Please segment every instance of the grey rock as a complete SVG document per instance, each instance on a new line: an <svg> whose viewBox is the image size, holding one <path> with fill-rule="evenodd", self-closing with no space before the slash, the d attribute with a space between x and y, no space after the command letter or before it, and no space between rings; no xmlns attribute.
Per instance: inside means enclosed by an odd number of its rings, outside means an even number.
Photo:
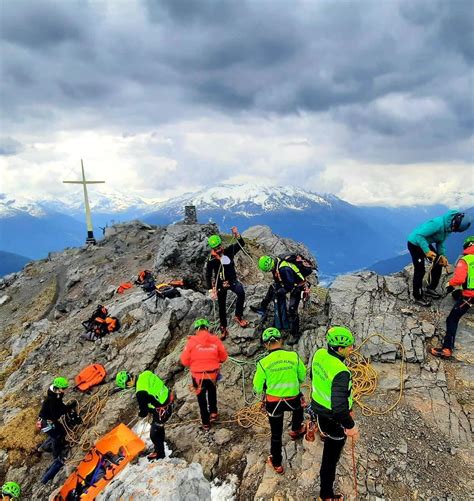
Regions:
<svg viewBox="0 0 474 501"><path fill-rule="evenodd" d="M223 445L230 441L231 440L233 435L231 431L225 428L222 428L215 431L214 436L214 441L215 441L217 445Z"/></svg>
<svg viewBox="0 0 474 501"><path fill-rule="evenodd" d="M197 463L188 464L180 459L173 458L161 460L153 463L148 463L146 459L142 459L137 465L128 465L108 486L97 498L98 501L113 501L119 499L138 499L148 501L159 499L165 501L185 500L190 501L200 501L204 499L210 499L211 489L209 482L204 478L202 467Z"/></svg>

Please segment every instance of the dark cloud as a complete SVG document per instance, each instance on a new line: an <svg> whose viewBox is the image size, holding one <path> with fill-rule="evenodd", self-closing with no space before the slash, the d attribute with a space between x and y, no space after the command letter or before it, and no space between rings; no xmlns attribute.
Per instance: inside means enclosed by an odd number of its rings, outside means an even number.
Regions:
<svg viewBox="0 0 474 501"><path fill-rule="evenodd" d="M237 121L241 116L265 119L302 113L325 114L345 126L352 136L348 143L367 142L348 150L359 158L382 157L390 150L390 161L429 160L441 145L446 155L466 156L457 146L472 133L474 118L471 75L474 52L472 2L431 0L378 2L365 0L362 9L359 2L271 2L204 0L172 0L108 3L78 1L52 2L6 1L2 7L2 106L7 125L14 135L28 125L35 130L47 116L42 129L106 127L133 131L175 121L192 119L202 115L227 114ZM402 102L437 106L434 116L428 111L410 116L379 106L393 95L405 96Z"/></svg>

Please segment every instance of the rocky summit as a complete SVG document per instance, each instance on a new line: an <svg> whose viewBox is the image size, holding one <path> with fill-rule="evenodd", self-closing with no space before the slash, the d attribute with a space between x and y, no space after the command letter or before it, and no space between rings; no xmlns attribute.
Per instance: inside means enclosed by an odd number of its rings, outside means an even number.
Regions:
<svg viewBox="0 0 474 501"><path fill-rule="evenodd" d="M230 321L230 335L224 342L231 358L222 366L222 380L218 383L219 421L206 433L201 430L195 394L189 389L190 377L178 360L196 319L205 316L216 326L217 306L208 296L203 275L208 252L206 238L218 230L213 224L176 224L159 228L136 221L107 228L105 238L93 247L68 249L27 265L23 270L0 280L0 482L7 480L21 483L24 499L49 500L96 440L120 423L127 424L146 440L147 436L137 419L137 406L133 392L114 392L116 372L125 369L135 374L148 369L159 375L176 394L175 410L165 429L170 458L150 463L140 456L105 488L97 499L174 499L307 500L317 498L322 442L292 441L284 430L284 475L278 475L265 463L270 446L268 421L256 408L251 384L256 359L263 353L260 318L248 308L262 300L271 280L256 268L259 255L298 252L310 255L305 245L274 235L269 227L255 226L244 232L247 253L239 252L236 262L237 272L247 292L244 315L251 323L246 330ZM380 276L370 272L341 276L327 289L318 286L315 275L310 302L300 311L302 336L294 348L308 364L316 348L323 346L328 325L342 324L354 331L361 352L377 375L375 391L354 407L361 435L353 450L348 440L338 467L337 485L348 499L380 499L466 500L474 493L472 434L474 425L473 372L474 321L471 312L460 321L454 360L433 359L426 351L444 335L445 319L453 303L450 296L436 302L424 310L410 302L410 268L396 275ZM80 425L69 437L70 448L65 465L50 483L42 485L40 480L51 463L51 455L37 450L46 437L35 426L41 402L54 376L66 376L71 382L81 369L92 363L103 364L108 372L104 383L85 394L68 390L65 400L76 399L88 426ZM120 283L133 281L141 269L152 269L160 283L187 277L193 287L181 289L179 298L149 298L137 285L117 294ZM120 329L95 342L82 339L83 323L101 303L120 321ZM236 485L233 495L216 494L215 486L232 478ZM228 303L230 320L234 296L229 294ZM309 399L310 378L303 389Z"/></svg>

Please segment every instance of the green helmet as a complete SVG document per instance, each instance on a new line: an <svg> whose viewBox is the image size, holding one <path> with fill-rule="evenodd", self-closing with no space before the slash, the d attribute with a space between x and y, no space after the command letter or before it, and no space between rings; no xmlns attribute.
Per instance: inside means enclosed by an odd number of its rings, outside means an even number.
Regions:
<svg viewBox="0 0 474 501"><path fill-rule="evenodd" d="M350 346L354 344L354 337L350 330L344 327L340 326L332 326L327 332L326 337L328 345L332 347L346 347Z"/></svg>
<svg viewBox="0 0 474 501"><path fill-rule="evenodd" d="M474 245L474 236L470 236L465 239L463 244L463 248L466 249L471 246Z"/></svg>
<svg viewBox="0 0 474 501"><path fill-rule="evenodd" d="M208 326L210 325L208 320L206 319L201 319L203 318L196 320L194 323L194 328L195 330L203 327L206 328L210 327Z"/></svg>
<svg viewBox="0 0 474 501"><path fill-rule="evenodd" d="M259 260L258 265L259 269L265 272L271 271L275 265L275 261L272 257L268 256L263 256L259 258Z"/></svg>
<svg viewBox="0 0 474 501"><path fill-rule="evenodd" d="M281 334L279 330L277 328L273 327L268 327L270 328L265 329L262 334L262 340L265 344L266 343L273 340L277 340L281 339Z"/></svg>
<svg viewBox="0 0 474 501"><path fill-rule="evenodd" d="M221 245L222 241L221 237L219 235L213 234L215 235L211 235L208 239L208 245L213 249L218 247Z"/></svg>
<svg viewBox="0 0 474 501"><path fill-rule="evenodd" d="M69 387L69 383L67 378L61 377L56 377L53 382L53 386L60 389L66 389Z"/></svg>
<svg viewBox="0 0 474 501"><path fill-rule="evenodd" d="M123 371L119 371L116 376L116 384L119 388L124 389L126 389L127 385L127 384L132 378L131 374L124 370Z"/></svg>
<svg viewBox="0 0 474 501"><path fill-rule="evenodd" d="M20 498L21 493L21 489L19 484L15 482L10 482L5 483L2 488L2 494L4 495L8 495L14 498Z"/></svg>

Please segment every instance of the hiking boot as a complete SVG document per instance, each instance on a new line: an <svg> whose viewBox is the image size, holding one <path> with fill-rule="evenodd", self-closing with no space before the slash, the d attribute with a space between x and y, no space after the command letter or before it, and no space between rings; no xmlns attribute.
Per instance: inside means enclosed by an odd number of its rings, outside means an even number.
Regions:
<svg viewBox="0 0 474 501"><path fill-rule="evenodd" d="M435 291L435 290L428 288L424 292L427 297L434 299L441 299L443 296Z"/></svg>
<svg viewBox="0 0 474 501"><path fill-rule="evenodd" d="M341 494L334 495L330 497L328 497L321 498L320 496L318 499L320 501L344 501L344 496Z"/></svg>
<svg viewBox="0 0 474 501"><path fill-rule="evenodd" d="M300 429L296 431L290 431L289 434L291 440L295 441L300 438L304 436L306 432L306 425L303 423Z"/></svg>
<svg viewBox="0 0 474 501"><path fill-rule="evenodd" d="M272 456L268 456L267 463L269 465L275 470L275 472L281 475L284 473L284 469L283 466L275 466L273 463Z"/></svg>
<svg viewBox="0 0 474 501"><path fill-rule="evenodd" d="M163 456L156 452L153 452L147 456L147 459L150 461L158 460L160 459L164 459L165 456Z"/></svg>
<svg viewBox="0 0 474 501"><path fill-rule="evenodd" d="M229 332L227 327L221 326L220 329L221 333L219 337L221 340L225 340Z"/></svg>
<svg viewBox="0 0 474 501"><path fill-rule="evenodd" d="M247 320L243 319L242 317L236 316L234 318L235 322L239 324L242 328L244 328L248 327L249 324Z"/></svg>
<svg viewBox="0 0 474 501"><path fill-rule="evenodd" d="M211 422L215 422L217 421L219 417L217 412L215 413L211 413L210 416L210 420Z"/></svg>
<svg viewBox="0 0 474 501"><path fill-rule="evenodd" d="M205 432L211 431L210 430L211 427L210 424L202 424L202 430Z"/></svg>
<svg viewBox="0 0 474 501"><path fill-rule="evenodd" d="M447 359L451 358L452 354L452 350L448 348L444 348L440 347L441 348L431 348L430 352L433 356L438 357L443 359Z"/></svg>
<svg viewBox="0 0 474 501"><path fill-rule="evenodd" d="M250 306L250 310L255 313L256 313L262 317L266 315L266 310L260 307L254 306Z"/></svg>
<svg viewBox="0 0 474 501"><path fill-rule="evenodd" d="M424 298L420 298L418 299L414 299L414 303L421 306L426 307L427 307L431 306L432 302Z"/></svg>
<svg viewBox="0 0 474 501"><path fill-rule="evenodd" d="M319 431L316 422L312 421L309 421L306 427L305 440L309 442L314 442L315 438L315 434Z"/></svg>

